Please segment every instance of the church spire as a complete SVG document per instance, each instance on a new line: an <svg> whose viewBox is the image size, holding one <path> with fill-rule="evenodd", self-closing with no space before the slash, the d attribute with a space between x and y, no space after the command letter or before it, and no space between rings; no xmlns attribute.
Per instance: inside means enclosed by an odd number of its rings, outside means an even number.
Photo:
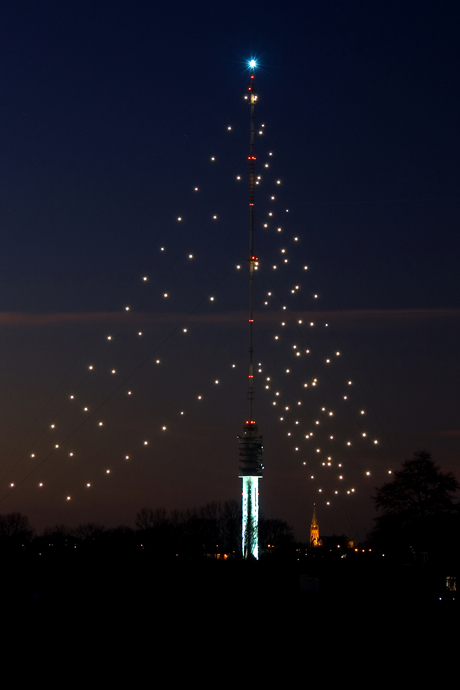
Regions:
<svg viewBox="0 0 460 690"><path fill-rule="evenodd" d="M315 503L313 509L313 514L310 529L310 545L314 547L320 545L319 531L319 527L316 515Z"/></svg>

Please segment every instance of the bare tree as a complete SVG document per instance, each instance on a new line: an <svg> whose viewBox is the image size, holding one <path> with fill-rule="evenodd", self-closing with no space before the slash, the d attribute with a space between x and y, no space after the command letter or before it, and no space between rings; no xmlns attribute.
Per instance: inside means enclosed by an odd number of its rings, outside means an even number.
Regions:
<svg viewBox="0 0 460 690"><path fill-rule="evenodd" d="M8 514L0 515L0 542L4 544L8 543L13 544L26 543L30 541L33 531L29 523L28 518L20 513L12 513Z"/></svg>

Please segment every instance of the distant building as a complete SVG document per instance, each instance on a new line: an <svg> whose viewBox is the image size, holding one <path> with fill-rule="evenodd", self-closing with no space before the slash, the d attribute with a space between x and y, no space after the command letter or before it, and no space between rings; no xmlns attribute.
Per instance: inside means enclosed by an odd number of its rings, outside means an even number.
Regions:
<svg viewBox="0 0 460 690"><path fill-rule="evenodd" d="M314 547L321 545L321 541L319 535L319 526L316 515L315 505L314 503L313 514L310 529L310 545Z"/></svg>

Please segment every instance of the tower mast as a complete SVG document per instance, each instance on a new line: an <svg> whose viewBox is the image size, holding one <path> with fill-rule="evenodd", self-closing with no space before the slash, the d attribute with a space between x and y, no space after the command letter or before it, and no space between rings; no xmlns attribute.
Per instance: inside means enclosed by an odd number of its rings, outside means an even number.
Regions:
<svg viewBox="0 0 460 690"><path fill-rule="evenodd" d="M249 358L248 387L249 415L244 427L242 436L238 436L239 443L240 471L239 475L242 480L242 554L245 559L258 559L259 554L258 535L259 505L259 480L263 475L263 466L261 462L263 447L262 437L258 433L258 428L253 418L254 382L253 343L253 328L254 324L253 307L253 288L254 272L258 264L258 260L254 253L254 207L255 165L254 140L255 134L254 115L255 103L257 99L254 89L256 61L252 59L249 63L250 72L250 83L248 89L250 108L250 149L248 158L249 162L249 255L247 261L249 268Z"/></svg>

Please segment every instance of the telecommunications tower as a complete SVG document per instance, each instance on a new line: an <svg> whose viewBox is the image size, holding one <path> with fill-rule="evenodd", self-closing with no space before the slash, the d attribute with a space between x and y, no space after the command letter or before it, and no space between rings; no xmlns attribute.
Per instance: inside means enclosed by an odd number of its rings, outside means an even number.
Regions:
<svg viewBox="0 0 460 690"><path fill-rule="evenodd" d="M240 477L242 478L242 553L244 559L258 559L259 554L258 535L259 507L259 480L263 475L263 466L261 460L263 448L262 436L259 436L258 429L253 417L254 383L253 348L253 288L254 272L258 264L258 260L254 252L254 203L255 169L254 138L255 134L254 117L255 103L257 99L254 86L254 71L256 67L256 60L249 61L250 79L247 98L250 105L250 133L249 170L249 253L247 261L249 268L249 359L248 384L249 416L244 426L243 435L239 436Z"/></svg>

